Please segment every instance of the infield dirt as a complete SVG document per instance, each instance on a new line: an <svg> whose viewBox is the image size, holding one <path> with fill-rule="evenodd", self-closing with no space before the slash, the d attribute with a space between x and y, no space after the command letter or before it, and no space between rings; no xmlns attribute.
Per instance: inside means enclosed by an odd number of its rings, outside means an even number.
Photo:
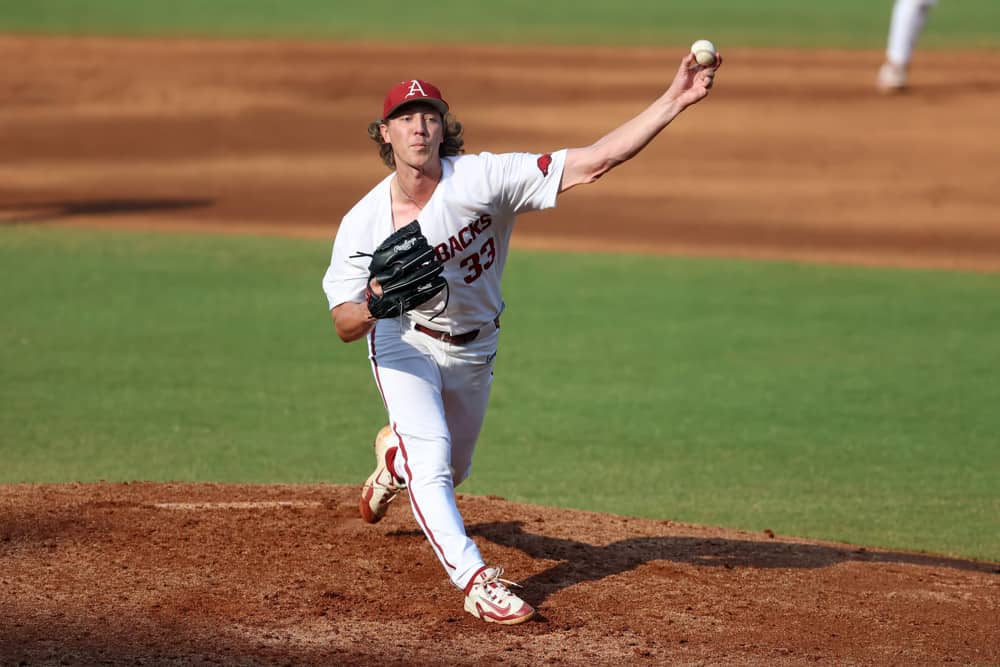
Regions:
<svg viewBox="0 0 1000 667"><path fill-rule="evenodd" d="M516 629L490 627L467 616L403 503L379 526L365 526L356 515L356 487L102 484L0 487L0 664L463 664L1000 664L1000 578L997 564L506 503L502 499L461 496L461 509L489 561L505 565L543 617ZM465 126L468 151L550 150L589 143L648 104L670 80L683 49L546 49L534 47L449 47L0 37L0 223L123 226L174 231L246 232L332 238L340 216L386 172L365 133L389 84L416 76L438 83ZM1000 270L999 53L918 55L910 94L885 98L874 93L877 52L724 51L725 63L711 99L681 118L637 158L594 187L569 192L557 209L521 219L514 247L656 252L982 270Z"/></svg>
<svg viewBox="0 0 1000 667"><path fill-rule="evenodd" d="M793 664L883 665L998 664L1000 647L996 632L1000 601L1000 566L992 564L695 526L516 504L498 498L459 496L460 508L487 561L500 564L524 585L523 596L540 610L541 618L512 629L486 625L463 612L461 593L450 586L403 499L376 527L361 522L357 508L358 488L342 486L250 486L191 484L98 484L0 487L0 656L4 664L424 665Z"/></svg>
<svg viewBox="0 0 1000 667"><path fill-rule="evenodd" d="M669 82L685 49L546 49L535 47L459 47L73 39L0 37L0 97L0 221L42 224L95 224L307 235L332 239L338 219L387 172L366 134L367 123L379 116L384 92L396 81L418 76L439 84L465 128L467 151L544 151L590 143L649 104ZM913 92L885 98L874 93L874 75L881 55L863 51L727 51L714 93L701 106L682 116L635 160L604 178L599 187L582 187L564 196L557 209L522 218L514 237L516 246L686 253L995 270L1000 268L1000 135L995 112L1000 106L1000 53L920 52L913 66Z"/></svg>

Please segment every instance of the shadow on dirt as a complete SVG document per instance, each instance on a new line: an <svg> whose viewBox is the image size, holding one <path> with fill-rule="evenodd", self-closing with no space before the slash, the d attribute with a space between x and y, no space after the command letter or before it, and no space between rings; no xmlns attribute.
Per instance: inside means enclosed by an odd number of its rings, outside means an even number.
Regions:
<svg viewBox="0 0 1000 667"><path fill-rule="evenodd" d="M122 214L180 210L212 207L216 200L203 198L152 198L150 199L118 199L66 200L46 202L28 202L0 204L0 225L34 224L57 221L73 217Z"/></svg>
<svg viewBox="0 0 1000 667"><path fill-rule="evenodd" d="M532 604L541 603L550 595L579 583L598 580L628 571L651 561L662 560L708 567L809 569L826 567L849 561L877 563L893 563L998 574L1000 567L996 564L921 554L885 551L870 551L864 548L844 547L771 541L759 541L688 537L642 537L623 540L602 546L525 532L521 521L475 524L468 528L469 535L487 539L499 545L518 549L534 558L565 561L520 582L531 593Z"/></svg>

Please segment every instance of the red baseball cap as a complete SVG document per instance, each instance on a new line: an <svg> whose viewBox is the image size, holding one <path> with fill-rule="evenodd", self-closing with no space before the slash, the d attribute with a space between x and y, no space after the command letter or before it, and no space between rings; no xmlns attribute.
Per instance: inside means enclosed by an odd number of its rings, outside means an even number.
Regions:
<svg viewBox="0 0 1000 667"><path fill-rule="evenodd" d="M412 102L424 102L433 106L443 115L449 110L448 104L442 97L440 90L432 84L422 80L414 79L412 80L402 81L391 88L385 97L382 119L386 119L402 105Z"/></svg>

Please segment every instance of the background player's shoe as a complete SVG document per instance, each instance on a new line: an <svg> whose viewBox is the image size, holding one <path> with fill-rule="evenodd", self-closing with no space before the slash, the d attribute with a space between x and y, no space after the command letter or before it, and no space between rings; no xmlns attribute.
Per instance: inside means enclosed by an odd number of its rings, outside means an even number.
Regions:
<svg viewBox="0 0 1000 667"><path fill-rule="evenodd" d="M907 71L905 67L889 62L885 62L880 68L878 74L876 84L878 90L883 93L889 94L903 91L907 86Z"/></svg>
<svg viewBox="0 0 1000 667"><path fill-rule="evenodd" d="M509 625L517 624L530 620L535 614L534 608L507 589L507 584L517 586L512 582L501 579L503 568L489 568L483 567L472 579L466 588L465 610L474 616L487 622Z"/></svg>
<svg viewBox="0 0 1000 667"><path fill-rule="evenodd" d="M373 443L376 460L376 468L363 485L359 506L360 512L364 521L368 523L377 523L384 517L390 504L405 487L405 483L401 480L397 479L392 471L393 463L397 450L396 437L391 428L387 425L380 430Z"/></svg>

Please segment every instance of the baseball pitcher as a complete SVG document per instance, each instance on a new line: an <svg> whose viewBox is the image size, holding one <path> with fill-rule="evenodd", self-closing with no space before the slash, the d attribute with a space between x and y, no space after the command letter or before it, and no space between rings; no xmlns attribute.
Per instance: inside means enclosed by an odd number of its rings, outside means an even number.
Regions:
<svg viewBox="0 0 1000 667"><path fill-rule="evenodd" d="M376 467L363 486L359 506L364 521L378 523L401 490L406 489L414 516L451 582L465 594L464 610L487 622L514 625L531 619L536 611L511 590L501 567L487 565L466 531L455 500L455 487L468 477L489 397L504 305L500 287L516 216L556 206L560 193L594 181L637 154L680 113L709 94L721 57L710 67L697 65L693 53L683 57L669 87L646 109L590 146L537 153L463 154L462 129L437 86L417 78L390 87L379 119L368 128L390 173L345 215L334 239L331 262L323 280L336 333L345 343L365 338L374 378L389 420L374 440Z"/></svg>

